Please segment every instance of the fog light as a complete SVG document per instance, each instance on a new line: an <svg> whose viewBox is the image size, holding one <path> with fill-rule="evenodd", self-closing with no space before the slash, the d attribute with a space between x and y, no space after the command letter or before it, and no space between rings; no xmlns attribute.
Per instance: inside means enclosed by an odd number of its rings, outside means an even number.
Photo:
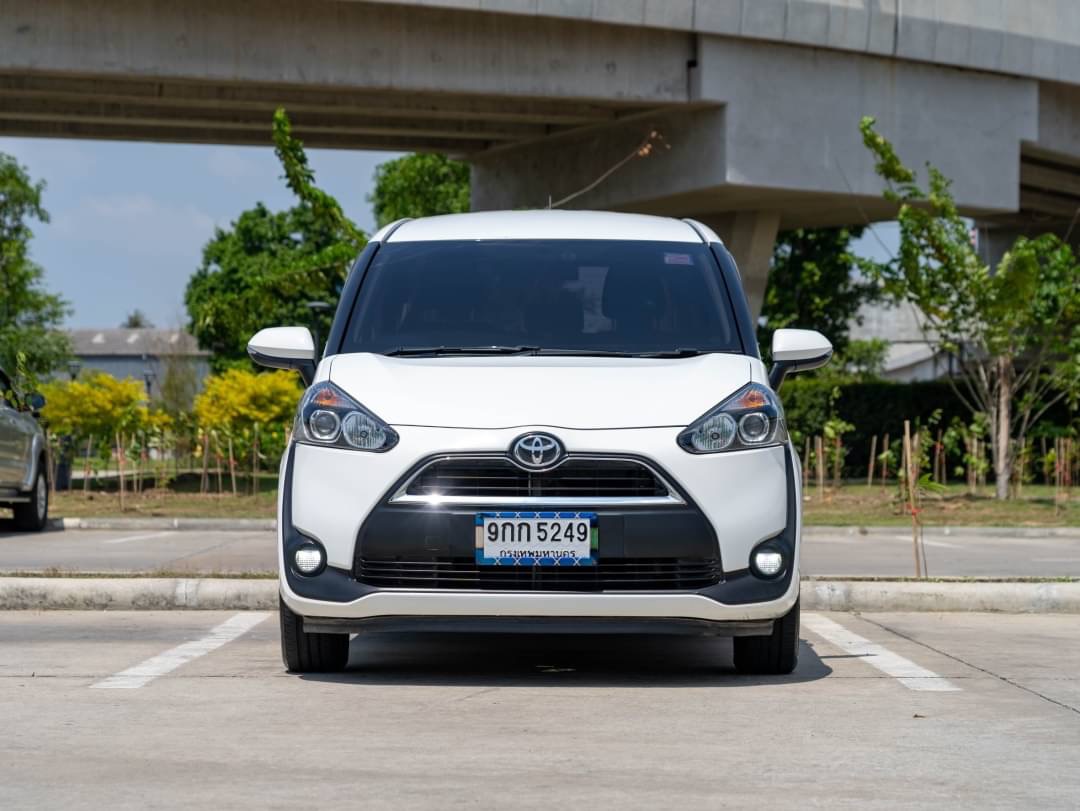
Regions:
<svg viewBox="0 0 1080 811"><path fill-rule="evenodd" d="M784 560L783 555L779 552L771 550L763 550L755 553L754 558L754 566L760 574L766 577L772 577L778 574L782 571L784 564Z"/></svg>
<svg viewBox="0 0 1080 811"><path fill-rule="evenodd" d="M311 574L317 571L323 565L323 555L320 548L313 546L305 546L296 551L294 557L295 566L298 571L303 574Z"/></svg>

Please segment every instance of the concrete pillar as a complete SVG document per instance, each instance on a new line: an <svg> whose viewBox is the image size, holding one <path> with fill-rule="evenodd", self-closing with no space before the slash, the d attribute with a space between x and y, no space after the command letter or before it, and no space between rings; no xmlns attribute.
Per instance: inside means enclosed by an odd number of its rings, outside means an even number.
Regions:
<svg viewBox="0 0 1080 811"><path fill-rule="evenodd" d="M1016 240L1021 236L1033 239L1043 234L1053 233L1069 243L1074 252L1080 253L1080 224L1075 224L1062 220L1057 222L1047 221L1008 225L1004 224L981 222L977 223L978 235L978 255L993 271L1006 253L1012 248Z"/></svg>
<svg viewBox="0 0 1080 811"><path fill-rule="evenodd" d="M776 211L747 211L697 218L714 229L722 239L738 265L751 314L756 319L760 315L767 283L768 273L780 222L780 213Z"/></svg>

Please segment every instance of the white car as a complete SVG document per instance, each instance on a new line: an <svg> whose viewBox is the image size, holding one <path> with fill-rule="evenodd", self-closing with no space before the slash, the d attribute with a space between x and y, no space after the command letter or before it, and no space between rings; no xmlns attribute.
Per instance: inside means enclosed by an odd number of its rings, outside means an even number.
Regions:
<svg viewBox="0 0 1080 811"><path fill-rule="evenodd" d="M800 475L776 390L785 372L824 365L833 349L818 332L777 330L770 373L759 358L753 324L732 257L712 230L694 221L601 212L525 211L451 215L396 222L375 234L348 276L321 360L307 328L280 327L261 330L247 345L252 359L266 366L298 369L308 385L281 468L278 525L283 660L291 671L332 671L347 666L350 633L407 629L582 632L665 632L734 636L734 663L741 672L787 673L796 666L799 628Z"/></svg>

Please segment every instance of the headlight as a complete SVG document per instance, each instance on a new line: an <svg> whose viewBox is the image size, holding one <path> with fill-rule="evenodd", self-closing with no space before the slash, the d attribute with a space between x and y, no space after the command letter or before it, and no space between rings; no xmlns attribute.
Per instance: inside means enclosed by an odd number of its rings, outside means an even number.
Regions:
<svg viewBox="0 0 1080 811"><path fill-rule="evenodd" d="M324 381L313 385L305 394L299 405L294 431L296 440L307 444L379 452L388 450L398 443L398 436L393 429L330 382Z"/></svg>
<svg viewBox="0 0 1080 811"><path fill-rule="evenodd" d="M760 384L750 383L689 426L678 438L679 445L688 452L698 454L749 449L781 444L788 439L781 404L772 390Z"/></svg>

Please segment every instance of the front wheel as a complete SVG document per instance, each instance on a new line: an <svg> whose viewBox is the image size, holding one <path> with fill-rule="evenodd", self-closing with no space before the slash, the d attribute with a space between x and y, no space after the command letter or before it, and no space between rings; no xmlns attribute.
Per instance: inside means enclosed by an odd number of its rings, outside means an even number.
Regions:
<svg viewBox="0 0 1080 811"><path fill-rule="evenodd" d="M29 494L30 498L28 502L13 505L14 521L17 530L37 532L43 530L47 524L48 510L48 484L45 472L40 464L39 465L34 484Z"/></svg>
<svg viewBox="0 0 1080 811"><path fill-rule="evenodd" d="M750 674L775 675L789 674L795 669L798 659L800 620L800 607L798 599L788 613L774 622L772 633L766 636L734 637L734 664L739 673Z"/></svg>
<svg viewBox="0 0 1080 811"><path fill-rule="evenodd" d="M349 647L349 634L309 633L303 630L301 617L292 611L279 596L279 609L282 659L287 669L295 673L320 672L339 672L345 669L348 661Z"/></svg>

